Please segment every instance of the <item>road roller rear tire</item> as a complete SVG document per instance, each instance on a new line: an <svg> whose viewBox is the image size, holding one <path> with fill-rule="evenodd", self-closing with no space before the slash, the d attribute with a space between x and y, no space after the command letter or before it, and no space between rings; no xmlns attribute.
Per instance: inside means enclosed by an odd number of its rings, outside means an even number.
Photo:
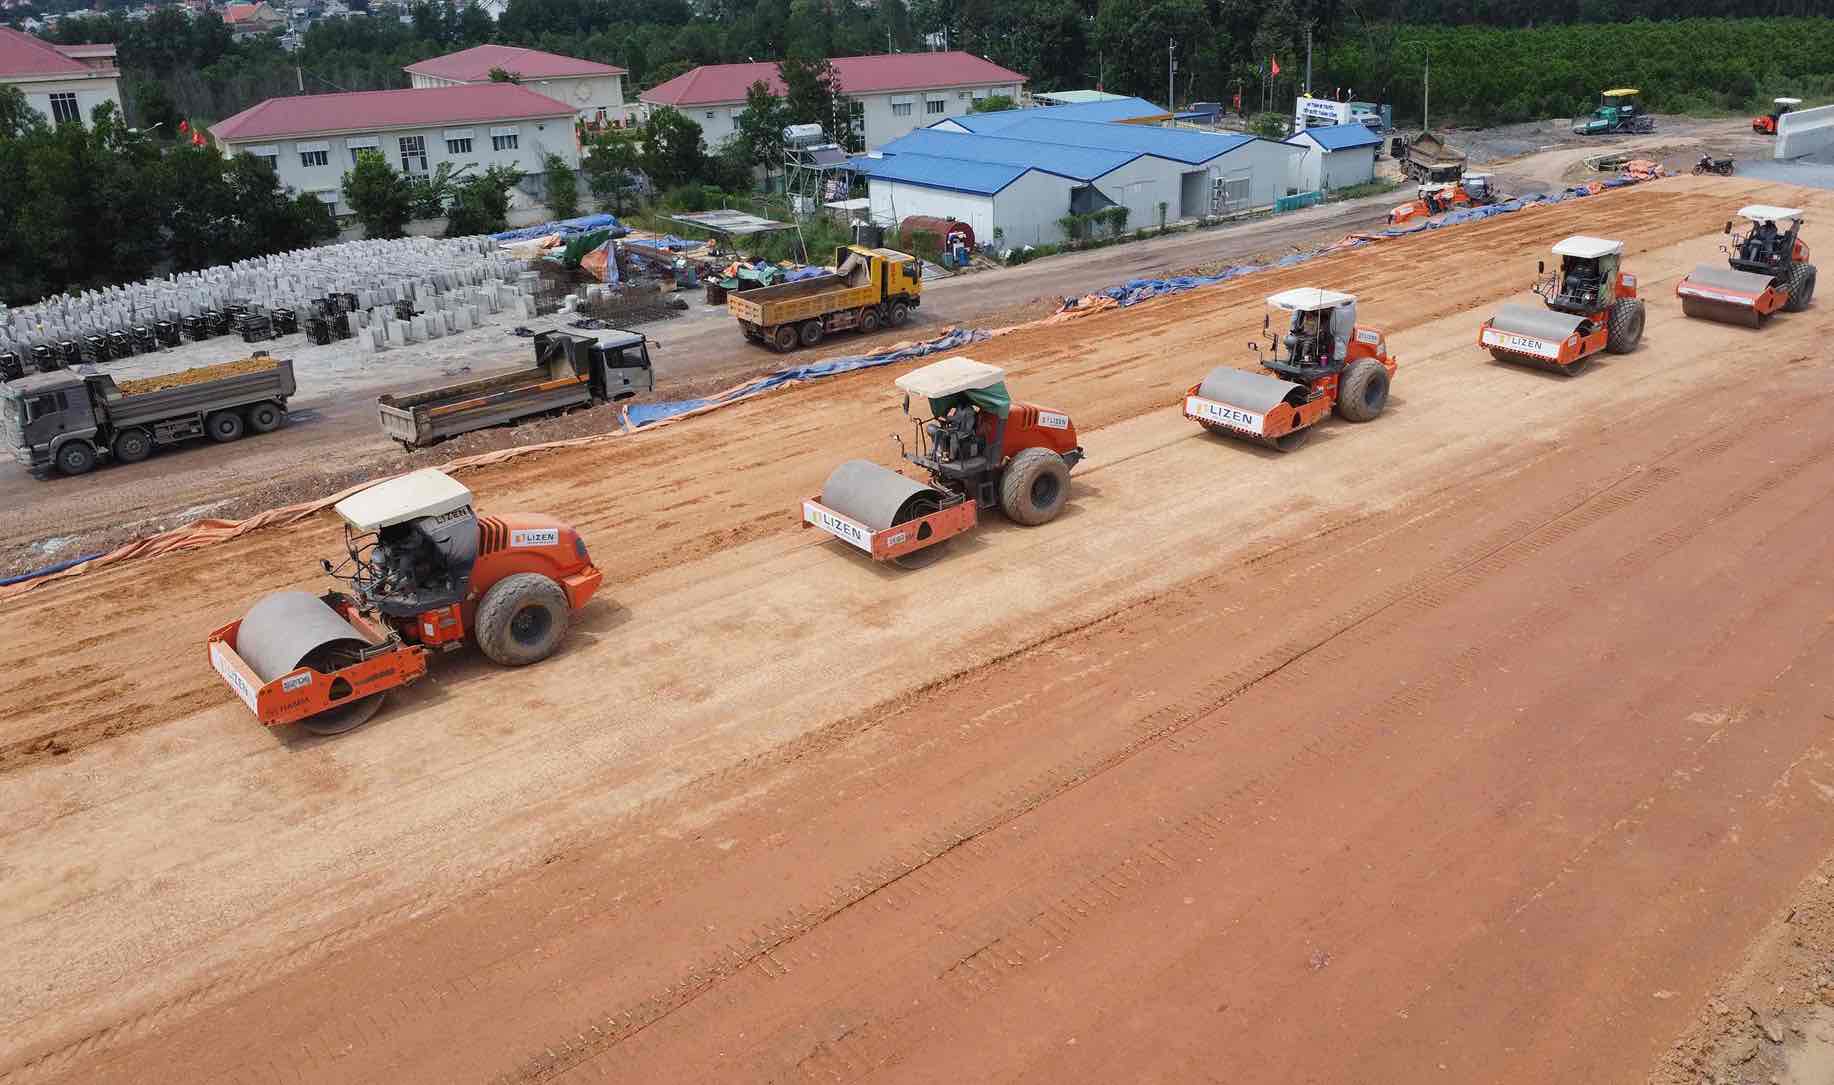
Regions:
<svg viewBox="0 0 1834 1085"><path fill-rule="evenodd" d="M1614 303L1608 323L1607 351L1616 354L1625 354L1634 350L1640 342L1645 322L1645 310L1641 300L1625 298Z"/></svg>
<svg viewBox="0 0 1834 1085"><path fill-rule="evenodd" d="M1351 366L1338 387L1337 409L1340 416L1350 422L1368 422L1379 416L1386 407L1390 386L1388 371L1381 363L1371 359L1363 359Z"/></svg>
<svg viewBox="0 0 1834 1085"><path fill-rule="evenodd" d="M1792 270L1789 296L1783 307L1787 312L1798 312L1807 308L1812 300L1816 285L1817 273L1814 265L1798 264Z"/></svg>
<svg viewBox="0 0 1834 1085"><path fill-rule="evenodd" d="M1061 510L1067 498L1070 468L1058 454L1047 449L1034 447L1023 450L1009 463L1003 475L1001 486L1001 506L1007 517L1017 523L1029 526L1041 525L1054 519Z"/></svg>
<svg viewBox="0 0 1834 1085"><path fill-rule="evenodd" d="M539 573L518 573L499 581L486 593L477 610L475 636L481 651L494 662L507 666L521 666L540 661L553 653L564 638L570 619L570 610L565 593L557 582Z"/></svg>

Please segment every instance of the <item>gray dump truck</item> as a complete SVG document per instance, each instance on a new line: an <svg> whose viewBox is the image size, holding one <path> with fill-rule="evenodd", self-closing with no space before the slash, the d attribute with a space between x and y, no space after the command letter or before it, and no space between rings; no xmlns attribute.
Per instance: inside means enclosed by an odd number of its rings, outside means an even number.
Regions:
<svg viewBox="0 0 1834 1085"><path fill-rule="evenodd" d="M653 389L653 375L645 335L619 329L588 335L562 331L545 331L534 335L535 365L501 374L379 396L378 407L383 433L411 451L462 433L598 402L624 400Z"/></svg>
<svg viewBox="0 0 1834 1085"><path fill-rule="evenodd" d="M65 475L83 475L100 462L138 463L159 447L206 436L218 442L234 441L247 433L265 433L280 428L287 419L287 400L297 391L291 361L261 355L163 376L117 381L112 376L86 367L29 375L0 386L0 426L16 461L42 477L54 467Z"/></svg>

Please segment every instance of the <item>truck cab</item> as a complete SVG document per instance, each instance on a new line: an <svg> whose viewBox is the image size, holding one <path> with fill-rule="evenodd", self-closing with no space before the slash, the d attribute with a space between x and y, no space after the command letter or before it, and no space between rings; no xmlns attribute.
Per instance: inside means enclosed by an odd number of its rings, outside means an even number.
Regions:
<svg viewBox="0 0 1834 1085"><path fill-rule="evenodd" d="M86 382L79 374L66 370L30 375L0 386L0 428L15 460L27 468L42 469L52 464L59 445L74 437L89 437L97 433L98 423Z"/></svg>
<svg viewBox="0 0 1834 1085"><path fill-rule="evenodd" d="M893 250L881 248L873 249L848 245L836 247L833 265L848 286L872 285L877 289L881 302L904 294L914 299L921 296L922 268L921 260Z"/></svg>
<svg viewBox="0 0 1834 1085"><path fill-rule="evenodd" d="M652 390L654 385L653 368L647 348L647 338L641 333L620 329L611 329L589 334L557 330L541 332L535 336L536 357L544 362L560 353L564 355L576 374L587 378L593 398L604 401L621 401Z"/></svg>

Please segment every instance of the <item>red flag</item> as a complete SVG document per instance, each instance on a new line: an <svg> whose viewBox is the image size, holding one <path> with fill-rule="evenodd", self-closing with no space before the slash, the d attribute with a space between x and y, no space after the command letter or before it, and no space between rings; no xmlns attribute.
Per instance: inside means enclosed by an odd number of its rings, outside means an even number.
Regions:
<svg viewBox="0 0 1834 1085"><path fill-rule="evenodd" d="M1240 113L1242 108L1242 98L1241 93L1238 89L1234 96L1233 103L1233 108L1235 112Z"/></svg>
<svg viewBox="0 0 1834 1085"><path fill-rule="evenodd" d="M1270 57L1271 70L1271 74L1276 77L1279 75L1281 70L1276 58Z"/></svg>
<svg viewBox="0 0 1834 1085"><path fill-rule="evenodd" d="M205 146L205 141L201 133L192 133L192 141L195 146L201 147Z"/></svg>
<svg viewBox="0 0 1834 1085"><path fill-rule="evenodd" d="M178 131L181 133L189 133L189 128L188 121L181 119L178 125Z"/></svg>

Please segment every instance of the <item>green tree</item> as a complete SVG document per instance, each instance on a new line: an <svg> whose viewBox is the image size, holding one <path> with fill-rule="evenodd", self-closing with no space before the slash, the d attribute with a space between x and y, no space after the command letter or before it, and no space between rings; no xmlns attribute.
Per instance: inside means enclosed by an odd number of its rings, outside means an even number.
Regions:
<svg viewBox="0 0 1834 1085"><path fill-rule="evenodd" d="M404 236L406 225L411 217L413 190L407 179L393 169L379 152L372 150L360 151L354 167L342 175L341 184L345 202L352 208L369 238L392 238Z"/></svg>
<svg viewBox="0 0 1834 1085"><path fill-rule="evenodd" d="M706 150L702 130L693 121L674 109L665 107L653 110L642 129L644 170L658 190L701 180L706 174Z"/></svg>
<svg viewBox="0 0 1834 1085"><path fill-rule="evenodd" d="M586 155L582 160L582 170L589 190L602 208L609 205L615 215L623 216L626 199L636 186L641 165L639 144L635 133L628 130L612 130L590 137L586 147Z"/></svg>
<svg viewBox="0 0 1834 1085"><path fill-rule="evenodd" d="M971 106L971 113L986 113L1003 111L1015 108L1016 104L1011 97L1004 95L992 95L974 101Z"/></svg>
<svg viewBox="0 0 1834 1085"><path fill-rule="evenodd" d="M578 189L576 174L559 155L549 153L544 159L545 173L545 202L554 218L563 219L575 217L578 212Z"/></svg>
<svg viewBox="0 0 1834 1085"><path fill-rule="evenodd" d="M1166 97L1167 45L1174 40L1182 68L1198 46L1213 31L1202 0L1105 0L1095 20L1093 41L1105 57L1106 90L1132 94L1158 101Z"/></svg>
<svg viewBox="0 0 1834 1085"><path fill-rule="evenodd" d="M845 136L848 130L846 102L842 95L839 74L828 59L805 60L792 57L778 64L779 77L785 85L784 112L790 124L819 124L829 136L838 140Z"/></svg>
<svg viewBox="0 0 1834 1085"><path fill-rule="evenodd" d="M507 228L510 193L520 180L520 170L507 166L493 166L482 174L467 178L456 184L447 216L446 236L455 237L499 232Z"/></svg>
<svg viewBox="0 0 1834 1085"><path fill-rule="evenodd" d="M520 73L510 71L500 66L492 66L488 72L488 77L492 82L503 83L520 84L522 80Z"/></svg>
<svg viewBox="0 0 1834 1085"><path fill-rule="evenodd" d="M758 80L748 88L744 113L739 117L737 137L741 142L751 165L763 169L767 179L783 162L783 129L790 123L788 110L783 99L774 94L766 82Z"/></svg>

